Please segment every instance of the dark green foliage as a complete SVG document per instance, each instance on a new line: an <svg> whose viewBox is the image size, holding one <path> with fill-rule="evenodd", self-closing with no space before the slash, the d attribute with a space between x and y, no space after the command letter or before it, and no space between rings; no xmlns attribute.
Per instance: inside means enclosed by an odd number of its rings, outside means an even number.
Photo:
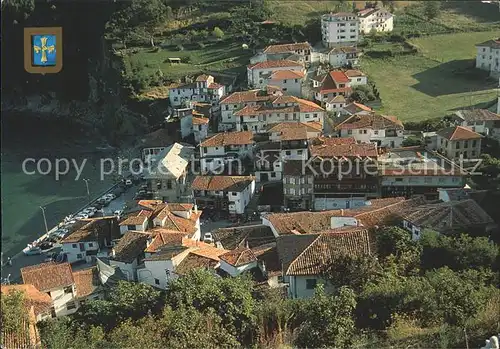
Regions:
<svg viewBox="0 0 500 349"><path fill-rule="evenodd" d="M483 268L490 268L494 265L499 253L498 246L485 237L472 237L465 234L458 236L447 236L426 230L422 235L420 242L423 248L422 259L422 269L429 270L446 266L454 270L476 269Z"/></svg>
<svg viewBox="0 0 500 349"><path fill-rule="evenodd" d="M342 255L337 258L335 262L328 266L326 266L325 277L332 285L338 288L346 286L357 292L361 291L367 283L375 280L379 276L382 271L382 269L376 258L372 256L362 256Z"/></svg>
<svg viewBox="0 0 500 349"><path fill-rule="evenodd" d="M424 143L422 139L414 137L408 137L403 140L402 145L404 147L420 146L424 146Z"/></svg>
<svg viewBox="0 0 500 349"><path fill-rule="evenodd" d="M425 1L424 4L424 13L427 19L431 20L439 16L441 6L440 1Z"/></svg>
<svg viewBox="0 0 500 349"><path fill-rule="evenodd" d="M321 285L316 290L314 297L305 305L305 321L299 329L297 340L297 346L302 347L320 348L323 347L335 347L340 348L348 347L351 342L355 329L355 323L352 315L356 305L355 293L350 289L344 287L340 289L338 295L334 296L330 296L326 295Z"/></svg>

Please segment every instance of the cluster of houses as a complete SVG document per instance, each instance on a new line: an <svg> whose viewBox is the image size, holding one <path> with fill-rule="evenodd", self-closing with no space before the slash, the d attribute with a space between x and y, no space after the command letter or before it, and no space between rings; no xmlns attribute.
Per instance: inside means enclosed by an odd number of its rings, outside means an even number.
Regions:
<svg viewBox="0 0 500 349"><path fill-rule="evenodd" d="M175 142L158 131L154 142L144 145L143 158L151 165L144 174L151 199L141 200L122 217L104 217L80 220L62 242L62 251L68 257L64 263L49 262L21 269L23 284L2 287L2 293L18 289L26 294L34 321L73 313L86 301L103 297L109 287L121 280L145 283L160 289L168 288L169 283L197 268L207 269L222 277L233 277L250 273L258 285L266 287L283 287L290 298L311 297L318 282L330 286L322 277L325 267L340 254L369 255L374 253L374 231L385 225L400 225L417 241L426 228L444 234L467 231L487 234L498 227L481 205L486 193L464 188L469 174L462 160L478 158L481 151L481 141L486 135L500 139L500 115L481 109L456 111L450 118L452 127L421 135L422 145L405 147L406 134L403 123L395 116L382 114L349 98L354 88L368 83L366 75L355 68L359 54L356 44L360 35L374 31L392 31L392 15L384 9L367 9L355 14L347 13L325 14L321 19L323 45L329 48L325 59L307 43L291 43L269 46L253 58L247 69L248 89L233 92L234 84L225 84L208 74L199 75L193 82L170 89L169 100L182 141ZM245 217L258 211L261 192L268 184L279 184L278 208L272 212L260 212L251 224L217 229L204 235L201 228L203 211L223 213L227 217ZM329 71L311 70L314 62L330 62Z"/></svg>

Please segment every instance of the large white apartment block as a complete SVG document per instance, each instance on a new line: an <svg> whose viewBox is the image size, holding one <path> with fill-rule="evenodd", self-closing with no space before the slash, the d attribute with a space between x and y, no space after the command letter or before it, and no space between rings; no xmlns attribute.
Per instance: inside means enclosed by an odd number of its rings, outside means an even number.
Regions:
<svg viewBox="0 0 500 349"><path fill-rule="evenodd" d="M197 176L192 183L193 194L197 204L201 207L212 207L217 209L226 210L231 214L243 214L255 191L255 177L251 176Z"/></svg>
<svg viewBox="0 0 500 349"><path fill-rule="evenodd" d="M224 85L219 84L214 81L214 76L203 74L196 78L195 83L186 84L169 90L169 97L170 105L174 107L182 106L183 104L187 104L191 101L204 102L212 104L212 106L216 107L222 97L226 94L226 89ZM218 110L214 110L216 113Z"/></svg>
<svg viewBox="0 0 500 349"><path fill-rule="evenodd" d="M362 10L357 13L360 22L359 29L361 34L369 34L373 29L377 32L391 32L393 29L393 15L388 11L384 9L367 8L367 9Z"/></svg>
<svg viewBox="0 0 500 349"><path fill-rule="evenodd" d="M296 72L300 74L305 74L305 69L303 64L296 61L288 60L278 60L276 61L266 61L253 64L247 66L247 70L248 86L255 88L262 88L270 84L269 79L271 78L272 74L278 71L292 71ZM293 79L301 79L297 77Z"/></svg>
<svg viewBox="0 0 500 349"><path fill-rule="evenodd" d="M254 106L247 106L240 110L234 113L237 130L247 130L255 133L262 132L266 132L268 126L272 124L286 122L318 122L323 125L325 110L315 103L310 101L291 96L280 96L271 100L267 103Z"/></svg>
<svg viewBox="0 0 500 349"><path fill-rule="evenodd" d="M402 122L395 117L382 115L373 112L368 114L356 114L349 117L335 127L335 129L340 137L352 137L359 143L377 143L378 146L396 148L401 147L404 139L404 128Z"/></svg>
<svg viewBox="0 0 500 349"><path fill-rule="evenodd" d="M476 58L476 68L484 70L489 71L491 76L500 76L500 38L494 40L489 40L483 43L475 45L477 49Z"/></svg>
<svg viewBox="0 0 500 349"><path fill-rule="evenodd" d="M321 17L321 24L322 42L325 47L346 46L352 45L357 43L359 38L359 20L356 14L340 12L338 13L334 13L326 14Z"/></svg>
<svg viewBox="0 0 500 349"><path fill-rule="evenodd" d="M236 118L234 115L235 112L247 106L256 106L264 103L276 97L283 95L281 89L267 86L265 90L256 89L247 91L235 92L225 98L220 102L221 112L221 116L219 124L219 131L231 130L236 128Z"/></svg>

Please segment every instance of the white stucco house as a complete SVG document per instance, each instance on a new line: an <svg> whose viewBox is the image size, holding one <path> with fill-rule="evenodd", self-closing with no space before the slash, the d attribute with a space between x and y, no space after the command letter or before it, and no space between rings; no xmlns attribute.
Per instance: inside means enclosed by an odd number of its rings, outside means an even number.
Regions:
<svg viewBox="0 0 500 349"><path fill-rule="evenodd" d="M282 90L284 95L289 95L298 97L302 97L302 86L304 82L305 77L305 73L302 71L285 70L276 71L271 73L267 79L267 85L277 86Z"/></svg>
<svg viewBox="0 0 500 349"><path fill-rule="evenodd" d="M394 16L390 12L383 8L368 8L363 10L362 10L357 13L359 20L359 28L360 34L368 34L373 31L380 32L392 32L394 26L393 21Z"/></svg>
<svg viewBox="0 0 500 349"><path fill-rule="evenodd" d="M249 248L238 248L228 252L220 256L220 269L221 269L232 277L236 277L240 275L245 272L257 267L258 265L258 261L252 250Z"/></svg>
<svg viewBox="0 0 500 349"><path fill-rule="evenodd" d="M256 106L267 102L276 97L283 95L283 91L278 87L266 86L266 89L256 89L247 91L235 92L225 98L220 102L221 112L221 118L219 124L219 131L236 130L236 118L234 115L235 112L247 106Z"/></svg>
<svg viewBox="0 0 500 349"><path fill-rule="evenodd" d="M496 39L490 40L476 45L477 52L476 53L476 68L487 71L491 74L490 75L495 77L500 76L500 38Z"/></svg>
<svg viewBox="0 0 500 349"><path fill-rule="evenodd" d="M337 96L344 96L345 98L349 97L352 92L351 82L350 79L346 74L346 73L340 70L335 70L327 73L318 75L311 78L314 95L314 99L323 105L328 101Z"/></svg>
<svg viewBox="0 0 500 349"><path fill-rule="evenodd" d="M498 113L494 113L486 109L469 109L467 110L459 110L454 112L452 118L456 125L462 126L467 128L475 132L495 138L500 141L500 116Z"/></svg>
<svg viewBox="0 0 500 349"><path fill-rule="evenodd" d="M280 71L293 71L299 73L305 74L305 69L303 64L296 61L288 60L278 60L276 61L266 61L248 65L247 68L247 72L248 86L254 88L263 88L269 84L269 79L273 73Z"/></svg>
<svg viewBox="0 0 500 349"><path fill-rule="evenodd" d="M255 190L255 177L251 176L197 176L192 183L193 195L199 207L208 207L226 211L231 215L242 215L254 194Z"/></svg>
<svg viewBox="0 0 500 349"><path fill-rule="evenodd" d="M402 122L393 116L386 116L373 112L369 114L354 114L334 127L338 134L339 137L352 137L359 143L377 143L378 146L394 148L400 148L404 139L404 127Z"/></svg>
<svg viewBox="0 0 500 349"><path fill-rule="evenodd" d="M359 39L359 20L356 14L352 13L340 12L338 13L330 13L321 16L321 26L322 42L325 47L346 46L351 46L356 44Z"/></svg>
<svg viewBox="0 0 500 349"><path fill-rule="evenodd" d="M351 87L363 85L367 85L368 81L367 77L362 71L355 69L348 69L344 71L345 75L348 77L349 81L349 86Z"/></svg>
<svg viewBox="0 0 500 349"><path fill-rule="evenodd" d="M120 229L120 233L122 236L129 231L141 231L143 232L147 230L149 226L149 220L153 213L152 211L144 210L140 210L142 211L132 213L126 217L119 223Z"/></svg>
<svg viewBox="0 0 500 349"><path fill-rule="evenodd" d="M169 90L169 97L170 105L174 107L179 107L187 104L191 101L206 102L216 106L220 100L226 93L226 89L224 85L219 84L214 81L214 76L203 74L196 78L195 82L176 87Z"/></svg>
<svg viewBox="0 0 500 349"><path fill-rule="evenodd" d="M347 104L347 102L346 98L342 95L338 95L336 96L331 98L325 102L325 110L333 112L340 114L340 113Z"/></svg>
<svg viewBox="0 0 500 349"><path fill-rule="evenodd" d="M268 103L255 106L247 106L234 113L237 130L247 130L256 133L266 133L269 126L278 123L289 123L305 122L303 123L317 122L323 125L324 121L325 111L322 107L315 103L310 101L292 96L277 96Z"/></svg>
<svg viewBox="0 0 500 349"><path fill-rule="evenodd" d="M194 136L195 143L199 144L201 142L207 138L208 136L209 123L210 119L203 117L193 117L192 120Z"/></svg>
<svg viewBox="0 0 500 349"><path fill-rule="evenodd" d="M77 221L74 226L76 229L61 241L62 247L62 254L65 254L68 262L73 263L80 261L92 262L92 257L98 256L99 252L111 246L113 240L120 238L120 228L116 217L101 217Z"/></svg>
<svg viewBox="0 0 500 349"><path fill-rule="evenodd" d="M21 276L24 284L31 284L38 290L49 295L52 300L52 307L51 312L53 317L56 317L73 314L78 309L77 296L77 292L70 263L62 263L48 262L21 268Z"/></svg>
<svg viewBox="0 0 500 349"><path fill-rule="evenodd" d="M242 165L240 160L246 157L253 157L253 148L254 142L253 137L253 133L249 131L242 131L238 132L225 132L216 134L202 142L199 147L200 155L200 163L201 173L208 173L221 174L229 170L238 172L243 170ZM238 166L234 169L232 166Z"/></svg>
<svg viewBox="0 0 500 349"><path fill-rule="evenodd" d="M336 47L331 50L328 54L328 61L333 68L339 68L348 66L353 67L357 66L359 63L359 58L361 54L361 50L360 50L355 46L347 46L343 47Z"/></svg>

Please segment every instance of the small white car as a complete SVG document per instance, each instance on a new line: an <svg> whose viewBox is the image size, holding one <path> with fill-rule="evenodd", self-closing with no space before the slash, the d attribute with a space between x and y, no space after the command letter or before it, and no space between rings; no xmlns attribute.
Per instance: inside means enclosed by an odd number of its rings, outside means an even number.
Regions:
<svg viewBox="0 0 500 349"><path fill-rule="evenodd" d="M132 186L133 184L132 180L128 179L126 180L125 181L125 185L128 186Z"/></svg>
<svg viewBox="0 0 500 349"><path fill-rule="evenodd" d="M206 243L213 243L214 241L213 237L211 233L206 233L205 232L203 241Z"/></svg>
<svg viewBox="0 0 500 349"><path fill-rule="evenodd" d="M117 210L112 213L117 216L121 216L123 214L123 210Z"/></svg>
<svg viewBox="0 0 500 349"><path fill-rule="evenodd" d="M111 193L110 193L103 196L105 198L110 198L110 200L114 200L116 197L117 196Z"/></svg>

